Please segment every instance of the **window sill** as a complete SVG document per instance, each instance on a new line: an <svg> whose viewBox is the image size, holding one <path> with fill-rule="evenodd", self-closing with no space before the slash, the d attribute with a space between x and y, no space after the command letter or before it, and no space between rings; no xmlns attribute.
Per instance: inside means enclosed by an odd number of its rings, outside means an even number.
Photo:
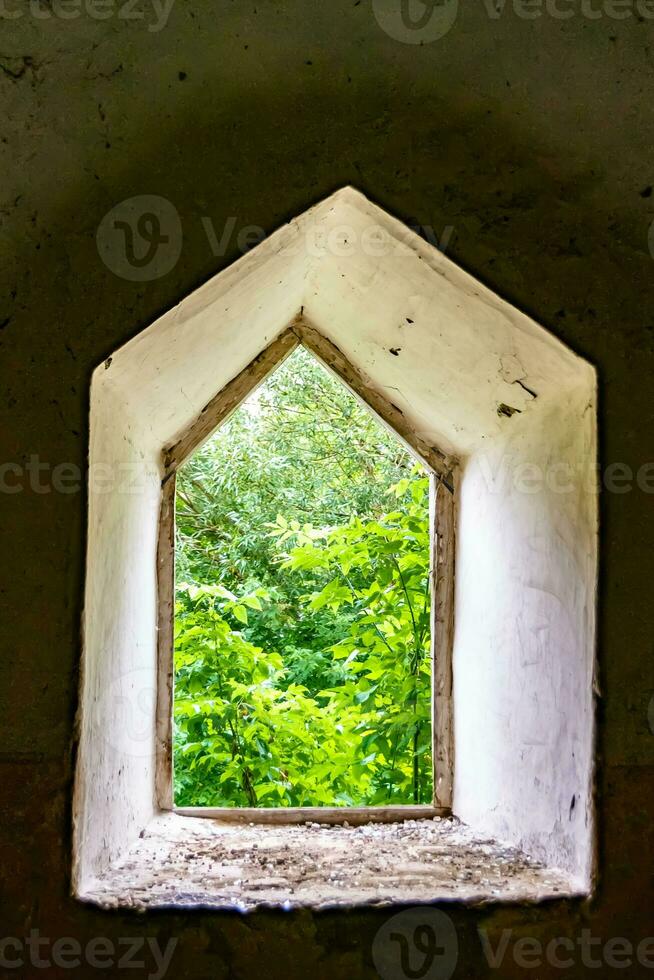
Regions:
<svg viewBox="0 0 654 980"><path fill-rule="evenodd" d="M295 908L324 908L455 901L464 903L529 902L580 895L572 877L558 870L545 868L516 849L476 835L454 817L352 826L229 824L208 818L163 813L155 817L126 855L100 877L90 880L77 892L80 899L107 908L146 909L192 907L249 911L258 907Z"/></svg>

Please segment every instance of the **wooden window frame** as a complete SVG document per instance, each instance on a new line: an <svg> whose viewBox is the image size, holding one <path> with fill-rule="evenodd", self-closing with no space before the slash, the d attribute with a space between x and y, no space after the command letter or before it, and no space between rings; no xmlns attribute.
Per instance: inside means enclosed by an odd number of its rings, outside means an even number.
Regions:
<svg viewBox="0 0 654 980"><path fill-rule="evenodd" d="M156 797L159 808L187 816L208 817L228 823L298 824L313 820L323 824L389 822L450 815L452 806L454 757L452 683L452 655L454 628L454 596L457 460L422 439L407 421L401 410L377 391L339 349L301 314L246 367L233 378L206 406L175 442L165 447L162 454L163 471L157 555L158 637L156 744ZM175 807L173 789L174 623L175 551L175 487L177 470L277 368L299 345L304 347L374 413L377 418L418 457L430 474L430 556L431 614L433 805L349 807L297 807L251 808Z"/></svg>

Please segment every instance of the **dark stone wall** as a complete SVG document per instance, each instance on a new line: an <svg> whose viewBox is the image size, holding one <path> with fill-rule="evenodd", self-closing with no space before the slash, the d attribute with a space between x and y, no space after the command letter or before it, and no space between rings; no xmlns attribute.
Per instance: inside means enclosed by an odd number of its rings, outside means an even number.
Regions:
<svg viewBox="0 0 654 980"><path fill-rule="evenodd" d="M0 934L24 940L34 928L44 937L178 938L170 976L196 978L373 978L372 941L389 912L131 915L96 911L70 899L71 806L85 543L85 496L70 477L65 494L53 488L52 469L63 462L84 471L88 432L88 388L92 369L114 349L239 254L236 233L251 224L268 232L346 182L409 223L450 234L448 254L500 294L528 312L599 368L602 466L620 462L636 471L652 458L652 366L654 342L654 262L647 239L654 208L653 20L634 5L616 11L611 0L559 0L569 20L547 13L529 20L508 0L503 8L476 0L461 6L450 31L435 41L409 45L385 33L369 0L177 0L160 31L149 0L127 7L119 0L104 21L46 0L5 0L0 17L0 120L2 256L0 311L3 556L1 579ZM626 493L603 492L599 600L598 799L600 880L590 903L560 902L537 908L451 909L461 944L456 977L611 975L613 968L585 966L579 946L572 967L527 969L516 964L512 946L519 936L580 938L586 928L603 943L621 936L636 944L654 932L654 836L651 813L654 797L653 545L652 496L635 484ZM171 272L154 281L131 282L114 274L99 258L95 234L105 212L128 197L159 194L173 203L183 222L182 254ZM120 967L35 967L25 953L25 967L0 967L0 976L121 976ZM482 952L479 927L498 941L504 928L513 931L501 970L492 970ZM210 219L219 238L226 227L235 229L221 255L213 255L202 219ZM628 976L652 976L651 969L632 964ZM149 956L135 977L155 971Z"/></svg>

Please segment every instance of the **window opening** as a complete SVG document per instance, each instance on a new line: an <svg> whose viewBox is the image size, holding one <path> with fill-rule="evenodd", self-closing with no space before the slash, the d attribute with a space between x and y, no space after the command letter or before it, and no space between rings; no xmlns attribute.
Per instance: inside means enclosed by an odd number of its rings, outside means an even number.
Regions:
<svg viewBox="0 0 654 980"><path fill-rule="evenodd" d="M347 807L431 804L433 797L430 554L430 475L389 429L303 347L298 347L177 470L175 511L174 800L177 807Z"/></svg>

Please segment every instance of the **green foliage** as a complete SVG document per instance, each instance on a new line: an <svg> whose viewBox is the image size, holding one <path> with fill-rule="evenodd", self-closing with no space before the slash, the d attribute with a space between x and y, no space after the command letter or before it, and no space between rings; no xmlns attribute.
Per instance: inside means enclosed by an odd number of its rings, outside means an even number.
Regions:
<svg viewBox="0 0 654 980"><path fill-rule="evenodd" d="M254 409L241 408L214 438L187 464L179 480L175 673L175 792L178 805L249 806L374 805L430 801L432 793L428 570L429 556L428 481L392 436L307 354L296 354L260 389Z"/></svg>
<svg viewBox="0 0 654 980"><path fill-rule="evenodd" d="M370 517L381 514L387 505L387 488L409 474L414 462L406 451L317 361L300 347L182 468L177 481L176 522L177 526L176 559L178 580L196 584L222 583L234 592L251 592L263 586L272 598L262 615L254 618L244 633L251 642L266 649L283 652L285 664L295 678L315 692L332 680L329 658L316 656L333 642L334 633L345 634L349 620L346 610L339 618L328 612L305 615L300 599L305 589L302 580L277 564L277 541L266 533L280 513L291 527L308 523L321 528L346 524L352 516ZM307 657L315 660L315 672L306 670Z"/></svg>

